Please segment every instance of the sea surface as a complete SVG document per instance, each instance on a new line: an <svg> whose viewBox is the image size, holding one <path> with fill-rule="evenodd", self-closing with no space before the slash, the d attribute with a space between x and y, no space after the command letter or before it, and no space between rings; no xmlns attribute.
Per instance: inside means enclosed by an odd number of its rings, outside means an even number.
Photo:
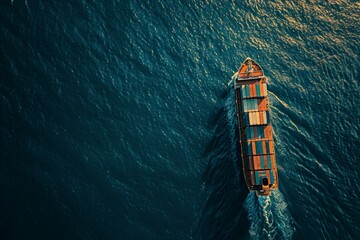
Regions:
<svg viewBox="0 0 360 240"><path fill-rule="evenodd" d="M360 239L360 93L359 89L360 69L360 2L348 0L249 0L242 1L194 0L175 1L167 0L61 1L1 0L0 5L0 192L0 239L238 239ZM239 154L235 98L230 79L246 57L251 57L261 65L269 79L271 110L280 186L270 197L258 197L247 191L243 179Z"/></svg>

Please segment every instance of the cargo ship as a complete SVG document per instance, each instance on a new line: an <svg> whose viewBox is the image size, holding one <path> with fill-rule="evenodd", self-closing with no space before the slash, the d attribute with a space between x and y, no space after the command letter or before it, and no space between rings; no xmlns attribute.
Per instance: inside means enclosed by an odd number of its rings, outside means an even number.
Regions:
<svg viewBox="0 0 360 240"><path fill-rule="evenodd" d="M233 75L234 86L236 98L236 107L240 140L241 157L244 177L249 191L255 191L257 196L269 196L272 190L278 189L278 177L271 123L270 124L269 106L267 86L267 78L264 74L260 65L250 58L247 58L242 64L237 72Z"/></svg>

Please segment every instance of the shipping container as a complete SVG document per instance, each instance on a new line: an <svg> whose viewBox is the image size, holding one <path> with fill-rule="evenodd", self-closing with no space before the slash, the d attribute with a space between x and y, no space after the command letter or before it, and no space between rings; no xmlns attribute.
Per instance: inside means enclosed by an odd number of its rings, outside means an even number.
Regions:
<svg viewBox="0 0 360 240"><path fill-rule="evenodd" d="M267 99L265 98L246 98L241 101L242 107L242 112L259 111L264 111L268 110L267 103Z"/></svg>
<svg viewBox="0 0 360 240"><path fill-rule="evenodd" d="M257 103L258 107L257 107L259 111L264 111L268 110L267 103L267 99L265 98L260 98L262 99L257 99Z"/></svg>
<svg viewBox="0 0 360 240"><path fill-rule="evenodd" d="M265 126L264 127L264 138L267 139L272 139L272 129L271 125L267 125Z"/></svg>
<svg viewBox="0 0 360 240"><path fill-rule="evenodd" d="M273 166L273 161L275 161L275 155L273 154L266 154L264 155L256 155L248 156L248 160L250 164L250 170L258 170L271 169Z"/></svg>
<svg viewBox="0 0 360 240"><path fill-rule="evenodd" d="M274 149L273 142L272 140L258 140L256 141L248 141L246 142L247 150L246 154L250 156L251 155L266 154L270 154L274 153Z"/></svg>
<svg viewBox="0 0 360 240"><path fill-rule="evenodd" d="M270 125L259 125L257 126L249 126L245 128L245 138L246 140L261 139L272 139L272 129Z"/></svg>
<svg viewBox="0 0 360 240"><path fill-rule="evenodd" d="M246 127L256 125L264 125L268 124L268 111L257 111L255 112L244 112L243 115L245 126Z"/></svg>
<svg viewBox="0 0 360 240"><path fill-rule="evenodd" d="M263 96L267 96L268 92L267 94L267 84L262 84L262 88L263 88L262 94Z"/></svg>
<svg viewBox="0 0 360 240"><path fill-rule="evenodd" d="M267 97L267 88L266 83L259 83L255 84L241 85L241 99L250 98L260 98Z"/></svg>
<svg viewBox="0 0 360 240"><path fill-rule="evenodd" d="M261 84L255 84L256 88L256 95L258 96L262 96L260 88Z"/></svg>
<svg viewBox="0 0 360 240"><path fill-rule="evenodd" d="M251 84L250 86L249 84L250 90L250 97L254 98L257 97L256 94L256 89L255 84Z"/></svg>
<svg viewBox="0 0 360 240"><path fill-rule="evenodd" d="M258 99L253 99L249 98L251 99L246 99L242 100L242 106L243 112L256 111L258 111L258 105L259 107Z"/></svg>
<svg viewBox="0 0 360 240"><path fill-rule="evenodd" d="M244 98L250 98L250 94L249 85L242 85L241 88L241 96L242 100Z"/></svg>

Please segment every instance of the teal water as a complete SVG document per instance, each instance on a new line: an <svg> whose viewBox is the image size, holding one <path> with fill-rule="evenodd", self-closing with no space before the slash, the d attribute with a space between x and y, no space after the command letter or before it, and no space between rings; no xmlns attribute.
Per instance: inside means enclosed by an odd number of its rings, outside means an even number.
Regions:
<svg viewBox="0 0 360 240"><path fill-rule="evenodd" d="M359 155L360 114L359 101L359 31L360 5L358 1L343 0L321 1L247 0L243 2L229 1L95 1L85 0L74 2L5 0L0 3L0 66L1 128L0 182L2 191L0 199L0 239L359 239ZM247 192L242 178L233 90L227 84L245 57L251 57L262 66L270 80L271 120L273 125L280 182L279 190L269 198L258 198Z"/></svg>

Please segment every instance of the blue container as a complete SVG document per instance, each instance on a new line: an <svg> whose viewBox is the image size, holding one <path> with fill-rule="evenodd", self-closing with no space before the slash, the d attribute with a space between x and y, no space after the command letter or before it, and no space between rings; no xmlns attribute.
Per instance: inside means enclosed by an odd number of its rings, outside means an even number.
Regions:
<svg viewBox="0 0 360 240"><path fill-rule="evenodd" d="M245 129L246 140L254 139L256 138L260 139L264 139L265 137L265 126L248 126L249 125L248 122L249 119L245 117L245 113L244 115L244 118L245 126L247 126Z"/></svg>
<svg viewBox="0 0 360 240"><path fill-rule="evenodd" d="M248 155L252 155L252 147L251 142L248 142L247 145L247 153Z"/></svg>
<svg viewBox="0 0 360 240"><path fill-rule="evenodd" d="M261 179L260 176L261 178L260 174L261 175L258 170L257 172L256 170L255 175L255 184L260 185L261 183Z"/></svg>
<svg viewBox="0 0 360 240"><path fill-rule="evenodd" d="M256 93L259 98L261 95L260 89L260 85L258 84L256 84Z"/></svg>
<svg viewBox="0 0 360 240"><path fill-rule="evenodd" d="M253 109L257 111L258 111L258 99L252 99Z"/></svg>
<svg viewBox="0 0 360 240"><path fill-rule="evenodd" d="M244 124L245 126L249 126L249 112L248 114L247 112L243 114Z"/></svg>
<svg viewBox="0 0 360 240"><path fill-rule="evenodd" d="M264 134L265 136L264 131L264 126L258 126L257 129L257 137L260 138L264 138L265 137Z"/></svg>
<svg viewBox="0 0 360 240"><path fill-rule="evenodd" d="M256 143L255 141L256 147L256 153L259 154L263 154L262 143L261 141L257 141Z"/></svg>
<svg viewBox="0 0 360 240"><path fill-rule="evenodd" d="M266 141L266 153L269 154L270 154L270 152L269 141Z"/></svg>
<svg viewBox="0 0 360 240"><path fill-rule="evenodd" d="M241 99L245 98L246 93L245 89L245 85L242 85L241 88Z"/></svg>
<svg viewBox="0 0 360 240"><path fill-rule="evenodd" d="M250 90L249 85L245 85L246 93L246 97L250 97Z"/></svg>
<svg viewBox="0 0 360 240"><path fill-rule="evenodd" d="M245 129L246 135L246 139L249 140L254 138L255 136L254 132L254 128L252 127L248 127Z"/></svg>
<svg viewBox="0 0 360 240"><path fill-rule="evenodd" d="M258 111L258 103L257 99L246 99L242 100L242 106L243 112L252 111Z"/></svg>
<svg viewBox="0 0 360 240"><path fill-rule="evenodd" d="M245 128L245 139L247 140L251 139L251 135L250 128L246 127L248 128Z"/></svg>
<svg viewBox="0 0 360 240"><path fill-rule="evenodd" d="M265 169L264 155L261 155L260 158L261 168L264 169Z"/></svg>
<svg viewBox="0 0 360 240"><path fill-rule="evenodd" d="M271 157L271 155L267 155L268 167L270 170L272 168Z"/></svg>
<svg viewBox="0 0 360 240"><path fill-rule="evenodd" d="M246 99L244 100L242 100L242 112L247 112L248 110L247 103Z"/></svg>

